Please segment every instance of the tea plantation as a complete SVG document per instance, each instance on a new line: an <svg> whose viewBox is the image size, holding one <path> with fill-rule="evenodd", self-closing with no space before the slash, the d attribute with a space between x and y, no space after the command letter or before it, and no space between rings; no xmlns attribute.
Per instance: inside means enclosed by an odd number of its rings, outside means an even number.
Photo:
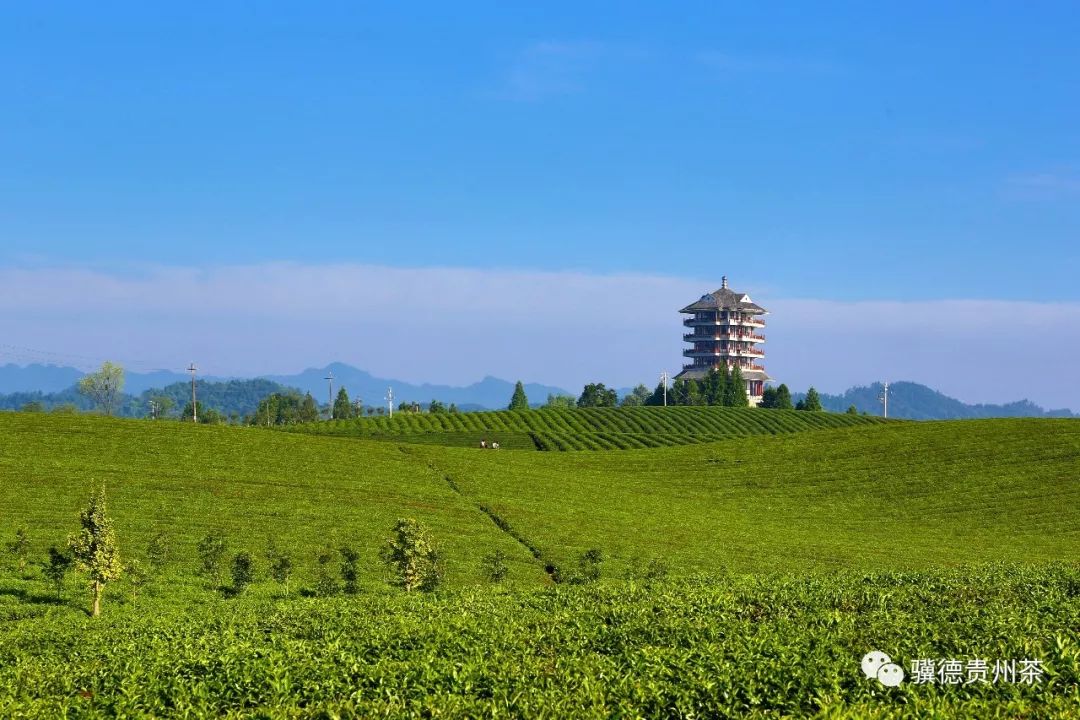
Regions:
<svg viewBox="0 0 1080 720"><path fill-rule="evenodd" d="M926 423L880 423L801 412L842 424L803 431L734 432L724 441L635 450L562 453L508 452L241 428L25 414L0 414L0 536L6 549L20 526L28 531L30 565L20 571L11 552L0 575L0 717L496 717L783 717L1076 717L1080 712L1080 508L1080 423L1069 420L998 420ZM124 558L145 561L152 536L168 538L168 559L139 589L126 577L108 585L102 618L89 619L86 582L69 577L58 598L38 566L50 544L63 546L94 483L104 483ZM884 686L862 675L858 660L875 648L906 664L918 658L1041 659L1045 673L1035 682ZM414 517L429 527L441 549L446 578L437 592L407 594L393 586L379 553L398 517ZM255 558L255 583L236 597L197 570L196 544L214 529L226 539L229 555L246 550ZM346 546L359 551L359 593L316 596L319 552ZM269 578L263 554L269 539L296 563L290 592ZM579 558L590 548L601 550L600 579L583 585ZM481 560L499 550L506 560L508 578L492 584Z"/></svg>
<svg viewBox="0 0 1080 720"><path fill-rule="evenodd" d="M735 437L782 434L809 430L838 428L887 422L878 417L789 410L771 410L767 412L747 408L681 407L633 407L568 409L547 408L525 412L508 411L456 414L425 414L399 413L392 417L380 416L291 426L287 429L297 432L394 440L405 442L477 447L482 440L499 442L503 449L532 449L549 451L631 449L703 443Z"/></svg>

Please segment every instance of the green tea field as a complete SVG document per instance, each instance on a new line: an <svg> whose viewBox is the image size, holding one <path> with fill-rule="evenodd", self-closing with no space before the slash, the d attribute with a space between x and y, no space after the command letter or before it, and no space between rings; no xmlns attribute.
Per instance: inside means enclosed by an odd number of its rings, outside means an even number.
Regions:
<svg viewBox="0 0 1080 720"><path fill-rule="evenodd" d="M12 551L0 578L0 714L9 717L157 716L306 717L433 716L626 717L826 716L1063 717L1079 706L1077 629L1080 619L1080 423L1070 420L998 420L922 423L869 422L858 417L811 413L813 427L732 430L726 439L649 448L584 452L510 452L388 440L354 432L309 433L76 416L0 413L0 533L7 548L19 527L27 532L26 566L19 569ZM169 556L140 589L127 576L109 584L102 618L88 618L86 581L69 576L59 594L40 569L49 545L63 546L93 486L104 483L123 558L146 562L152 537L168 538ZM1037 685L884 688L859 673L858 659L872 648L901 657L1039 657L1048 669ZM394 586L379 553L398 517L416 518L429 528L440 549L445 579L437 592L407 594ZM255 558L255 582L236 598L224 590L228 580L199 574L197 544L213 530L226 539L229 557L245 550ZM358 551L358 594L317 593L320 552ZM295 570L290 593L269 577L264 554L269 541L292 558ZM498 551L505 559L507 579L492 583L483 559ZM591 549L602 558L589 578L581 557ZM694 407L698 424L731 422ZM619 432L650 434L638 421ZM750 411L782 426L770 411Z"/></svg>
<svg viewBox="0 0 1080 720"><path fill-rule="evenodd" d="M423 414L399 413L392 417L381 416L299 425L288 428L296 432L394 440L401 442L477 447L482 440L498 441L504 449L529 449L553 451L630 449L695 444L736 437L783 434L810 430L848 427L886 422L877 417L775 410L765 413L749 408L689 407L634 407L559 409L549 408L526 412L507 411L457 414Z"/></svg>

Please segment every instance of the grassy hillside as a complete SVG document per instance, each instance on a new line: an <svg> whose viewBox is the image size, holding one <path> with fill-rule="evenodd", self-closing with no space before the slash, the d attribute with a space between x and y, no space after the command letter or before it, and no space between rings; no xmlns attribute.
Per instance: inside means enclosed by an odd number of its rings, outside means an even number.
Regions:
<svg viewBox="0 0 1080 720"><path fill-rule="evenodd" d="M740 570L857 567L913 567L997 559L1050 559L1080 556L1080 421L1018 419L877 425L783 436L742 438L707 445L614 453L487 453L456 449L424 452L469 497L483 502L541 548L553 562L565 564L586 547L597 546L628 562L637 555L672 555L680 566L711 570L720 567Z"/></svg>
<svg viewBox="0 0 1080 720"><path fill-rule="evenodd" d="M579 450L632 449L701 443L742 436L782 434L817 429L828 429L885 422L877 417L827 413L712 407L630 407L614 408L551 409L454 414L421 414L399 413L392 417L374 417L301 425L289 428L297 432L396 440L402 442L477 447L481 440L498 441L504 449Z"/></svg>
<svg viewBox="0 0 1080 720"><path fill-rule="evenodd" d="M397 516L413 516L430 525L444 546L453 585L479 579L478 559L498 547L510 554L513 578L526 583L542 582L547 563L569 569L583 550L597 546L609 556L609 571L621 572L647 558L664 557L675 570L797 570L845 567L917 567L994 559L1047 560L1080 555L1080 423L1069 420L993 420L964 422L869 424L826 431L738 438L708 445L597 453L509 453L289 434L260 429L0 413L0 503L4 538L26 524L39 551L65 538L93 482L105 481L126 547L138 555L152 532L162 528L174 536L180 560L194 563L194 544L212 527L224 528L236 548L259 553L271 533L305 560L327 542L354 544L361 550L368 581L382 578L377 552Z"/></svg>
<svg viewBox="0 0 1080 720"><path fill-rule="evenodd" d="M775 716L882 717L1065 717L1079 704L1080 652L1074 635L1080 611L1080 421L1034 420L870 424L812 432L752 436L693 446L592 453L509 453L282 433L273 430L25 414L0 414L0 536L7 542L18 525L30 528L34 559L72 530L92 482L105 481L125 558L142 558L151 532L167 530L175 556L134 602L126 578L108 587L103 618L88 619L85 583L70 581L59 602L34 565L21 575L9 565L0 569L0 716L33 718L113 716L202 717L446 716L652 717ZM1047 674L1038 685L883 687L862 676L858 660L870 649L884 650L906 666L915 658L1040 658ZM427 522L444 549L448 585L433 595L408 595L389 587L377 553L395 518L405 515ZM232 600L195 571L195 543L212 526L225 530L232 549L256 553L256 584ZM361 550L361 593L354 596L302 597L295 589L312 586L315 552L329 542ZM268 533L297 563L294 592L287 598L267 577L261 554ZM592 585L553 584L544 566L556 565L569 577L581 552L590 546L604 550L603 579ZM502 548L511 566L508 585L490 586L478 568L481 555Z"/></svg>

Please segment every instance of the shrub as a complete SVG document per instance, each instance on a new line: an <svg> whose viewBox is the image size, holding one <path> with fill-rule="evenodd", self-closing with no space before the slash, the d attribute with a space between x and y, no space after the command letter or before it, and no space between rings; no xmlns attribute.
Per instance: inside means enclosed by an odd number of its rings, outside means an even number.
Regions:
<svg viewBox="0 0 1080 720"><path fill-rule="evenodd" d="M347 546L343 546L339 551L342 558L341 569L341 576L343 583L345 593L350 594L356 594L358 591L358 579L359 573L358 569L359 553L355 550Z"/></svg>
<svg viewBox="0 0 1080 720"><path fill-rule="evenodd" d="M324 547L316 556L316 573L314 591L316 595L324 597L332 596L338 592L338 585L333 573L331 571L331 566L334 560L334 550L328 547Z"/></svg>
<svg viewBox="0 0 1080 720"><path fill-rule="evenodd" d="M56 597L59 602L62 598L62 593L65 579L67 574L70 570L73 563L73 559L70 554L63 552L54 546L49 548L48 553L48 561L44 564L43 571L46 578L53 584L56 591Z"/></svg>
<svg viewBox="0 0 1080 720"><path fill-rule="evenodd" d="M289 556L283 553L276 553L269 562L270 574L273 579L278 583L283 586L286 597L289 592L289 583L292 573L292 562Z"/></svg>
<svg viewBox="0 0 1080 720"><path fill-rule="evenodd" d="M146 553L147 558L152 568L156 572L160 572L167 563L170 555L171 547L170 539L166 532L159 530L153 535L148 543Z"/></svg>
<svg viewBox="0 0 1080 720"><path fill-rule="evenodd" d="M506 560L506 554L501 548L496 550L484 556L481 563L482 568L485 574L492 583L500 583L507 577L509 570Z"/></svg>
<svg viewBox="0 0 1080 720"><path fill-rule="evenodd" d="M13 541L7 544L8 551L14 558L16 567L20 575L24 574L28 564L29 540L28 532L25 527L21 527L16 530Z"/></svg>
<svg viewBox="0 0 1080 720"><path fill-rule="evenodd" d="M254 578L254 560L250 553L244 551L239 553L234 557L231 568L232 580L233 583L232 588L237 595L243 593L247 586L251 584Z"/></svg>

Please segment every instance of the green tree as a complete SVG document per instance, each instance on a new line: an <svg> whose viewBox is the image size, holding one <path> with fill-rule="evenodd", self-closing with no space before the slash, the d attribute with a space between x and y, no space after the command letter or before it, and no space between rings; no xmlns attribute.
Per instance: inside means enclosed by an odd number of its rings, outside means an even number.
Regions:
<svg viewBox="0 0 1080 720"><path fill-rule="evenodd" d="M49 548L48 553L48 561L44 564L43 571L44 575L53 585L56 591L57 602L61 600L64 583L66 576L70 570L73 563L73 559L70 554L63 552L54 546Z"/></svg>
<svg viewBox="0 0 1080 720"><path fill-rule="evenodd" d="M663 406L665 403L665 395L670 395L670 393L665 393L665 385L663 381L660 381L647 399L645 400L644 405L649 406ZM671 398L668 396L668 402L671 403Z"/></svg>
<svg viewBox="0 0 1080 720"><path fill-rule="evenodd" d="M710 369L700 384L704 403L712 406L728 404L729 384L729 378L726 366Z"/></svg>
<svg viewBox="0 0 1080 720"><path fill-rule="evenodd" d="M399 519L395 525L392 536L388 539L383 552L383 559L394 571L399 585L409 592L416 590L430 591L437 588L442 578L442 565L439 551L429 530L422 524L414 519Z"/></svg>
<svg viewBox="0 0 1080 720"><path fill-rule="evenodd" d="M460 414L459 410L455 403L450 403L448 410L448 413L454 415Z"/></svg>
<svg viewBox="0 0 1080 720"><path fill-rule="evenodd" d="M193 418L193 407L197 412L197 419L200 424L222 424L225 420L224 416L217 409L205 406L201 401L197 401L193 406L190 400L185 405L181 413L181 421L191 421Z"/></svg>
<svg viewBox="0 0 1080 720"><path fill-rule="evenodd" d="M20 411L26 413L40 413L44 412L44 405L39 401L32 401L27 403L26 403L21 407Z"/></svg>
<svg viewBox="0 0 1080 720"><path fill-rule="evenodd" d="M859 413L857 407L853 404L851 404L846 411L846 414L853 415L858 415Z"/></svg>
<svg viewBox="0 0 1080 720"><path fill-rule="evenodd" d="M585 386L581 395L577 401L577 407L615 407L617 403L617 391L613 389L607 389L603 383L590 383Z"/></svg>
<svg viewBox="0 0 1080 720"><path fill-rule="evenodd" d="M551 408L570 409L576 407L576 402L575 398L569 395L553 394L549 394L544 407Z"/></svg>
<svg viewBox="0 0 1080 720"><path fill-rule="evenodd" d="M232 591L237 595L242 594L245 590L254 580L254 559L251 554L245 551L241 551L234 556L231 568L232 583Z"/></svg>
<svg viewBox="0 0 1080 720"><path fill-rule="evenodd" d="M429 404L428 411L432 414L446 414L447 410L445 404L440 401L434 398Z"/></svg>
<svg viewBox="0 0 1080 720"><path fill-rule="evenodd" d="M806 396L800 401L796 407L797 410L814 411L821 411L822 409L820 398L815 388L811 386L807 392Z"/></svg>
<svg viewBox="0 0 1080 720"><path fill-rule="evenodd" d="M318 407L310 393L307 393L302 400L298 414L298 420L305 423L318 421L320 415Z"/></svg>
<svg viewBox="0 0 1080 720"><path fill-rule="evenodd" d="M76 568L88 575L91 585L93 601L92 608L92 617L100 616L100 604L106 584L119 578L123 571L118 542L111 518L107 514L105 494L103 486L91 494L87 507L80 515L81 530L69 537L68 544Z"/></svg>
<svg viewBox="0 0 1080 720"><path fill-rule="evenodd" d="M771 386L767 386L763 391L762 397L758 405L759 408L768 409L776 408L777 396L777 389Z"/></svg>
<svg viewBox="0 0 1080 720"><path fill-rule="evenodd" d="M514 391L508 407L508 409L512 411L529 409L529 405L522 381L517 381L515 385Z"/></svg>
<svg viewBox="0 0 1080 720"><path fill-rule="evenodd" d="M354 417L355 409L350 400L349 396L345 387L340 387L333 405L332 415L334 419L344 420Z"/></svg>
<svg viewBox="0 0 1080 720"><path fill-rule="evenodd" d="M777 387L776 394L776 401L775 408L788 410L793 409L793 405L790 391L786 384L781 384Z"/></svg>
<svg viewBox="0 0 1080 720"><path fill-rule="evenodd" d="M203 575L212 579L215 584L219 583L223 560L227 550L227 541L220 531L212 530L198 543L197 550L201 565L200 569Z"/></svg>
<svg viewBox="0 0 1080 720"><path fill-rule="evenodd" d="M729 407L747 407L749 403L746 384L740 368L737 364L732 370L728 383L728 387Z"/></svg>
<svg viewBox="0 0 1080 720"><path fill-rule="evenodd" d="M30 544L28 530L24 527L20 527L15 531L14 540L7 545L8 552L14 557L16 567L20 576L24 574L29 562L29 552Z"/></svg>
<svg viewBox="0 0 1080 720"><path fill-rule="evenodd" d="M689 406L700 406L705 404L705 399L701 392L700 383L693 379L682 379L676 381L677 390L677 394L679 398L679 404Z"/></svg>
<svg viewBox="0 0 1080 720"><path fill-rule="evenodd" d="M631 392L624 396L620 404L625 407L633 407L645 405L646 401L650 398L651 394L648 388L643 384L638 384Z"/></svg>
<svg viewBox="0 0 1080 720"><path fill-rule="evenodd" d="M123 367L106 361L97 372L91 373L80 379L78 383L78 391L100 407L106 415L111 416L117 405L123 389L125 379Z"/></svg>

